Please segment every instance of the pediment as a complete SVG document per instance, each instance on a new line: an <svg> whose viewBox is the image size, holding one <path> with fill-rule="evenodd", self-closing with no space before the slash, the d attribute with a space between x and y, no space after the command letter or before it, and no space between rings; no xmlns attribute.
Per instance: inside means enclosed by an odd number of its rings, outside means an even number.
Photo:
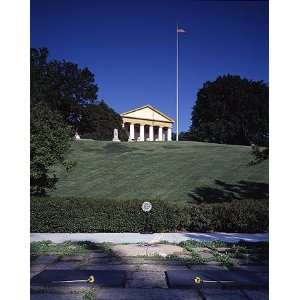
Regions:
<svg viewBox="0 0 300 300"><path fill-rule="evenodd" d="M158 121L167 122L174 122L174 120L150 105L145 105L145 106L126 112L121 114L122 118L123 117L138 119L142 119Z"/></svg>

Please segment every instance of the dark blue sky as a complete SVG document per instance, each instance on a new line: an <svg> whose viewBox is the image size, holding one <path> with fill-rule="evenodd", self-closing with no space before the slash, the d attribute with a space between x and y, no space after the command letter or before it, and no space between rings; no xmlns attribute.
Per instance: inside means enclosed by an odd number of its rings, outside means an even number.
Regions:
<svg viewBox="0 0 300 300"><path fill-rule="evenodd" d="M99 89L98 98L103 99L113 108L120 113L145 104L151 104L175 119L176 115L176 22L188 31L180 35L180 130L187 130L190 124L191 110L196 98L196 93L206 80L215 80L218 75L228 74L237 74L252 80L263 80L268 83L268 48L269 30L268 1L212 1L190 0L104 0L31 0L31 47L47 47L50 52L50 59L65 59L76 63L81 67L87 67L94 73Z"/></svg>

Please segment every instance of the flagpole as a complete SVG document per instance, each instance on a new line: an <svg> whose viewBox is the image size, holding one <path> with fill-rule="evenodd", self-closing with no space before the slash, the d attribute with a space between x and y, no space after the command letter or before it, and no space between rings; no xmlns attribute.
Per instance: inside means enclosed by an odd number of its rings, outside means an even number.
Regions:
<svg viewBox="0 0 300 300"><path fill-rule="evenodd" d="M178 37L178 23L176 26L177 43L176 60L176 141L178 141L178 137L179 133L178 134L179 127L179 123L178 125L179 119L179 95L178 78L178 51L179 49L178 44L179 46Z"/></svg>

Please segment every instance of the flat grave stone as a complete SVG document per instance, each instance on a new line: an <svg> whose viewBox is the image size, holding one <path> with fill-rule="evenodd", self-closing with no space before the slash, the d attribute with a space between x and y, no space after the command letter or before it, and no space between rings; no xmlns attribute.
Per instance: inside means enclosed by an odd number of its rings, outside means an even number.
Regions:
<svg viewBox="0 0 300 300"><path fill-rule="evenodd" d="M80 285L92 287L94 285L105 287L123 287L125 283L125 271L118 271L80 270L46 270L31 278L31 286L50 285L50 286L55 285L61 286L62 285ZM87 280L92 274L95 279L95 283L83 283L85 282L72 283L62 282L64 281Z"/></svg>
<svg viewBox="0 0 300 300"><path fill-rule="evenodd" d="M82 300L83 298L82 294L73 294L75 293L69 294L64 294L46 293L37 293L35 294L31 294L30 296L30 300Z"/></svg>
<svg viewBox="0 0 300 300"><path fill-rule="evenodd" d="M267 290L244 290L244 292L248 297L249 299L254 300L268 300L269 298L269 291Z"/></svg>
<svg viewBox="0 0 300 300"><path fill-rule="evenodd" d="M81 261L85 259L85 256L76 255L72 256L74 255L70 256L72 255L69 256L65 255L67 256L62 256L60 259L60 261Z"/></svg>
<svg viewBox="0 0 300 300"><path fill-rule="evenodd" d="M58 256L46 255L43 255L39 256L31 262L33 266L34 265L36 264L38 265L43 264L47 265L52 263L56 261L58 258Z"/></svg>
<svg viewBox="0 0 300 300"><path fill-rule="evenodd" d="M243 293L240 290L236 289L201 289L201 293L205 298L207 300L243 300L247 299Z"/></svg>
<svg viewBox="0 0 300 300"><path fill-rule="evenodd" d="M166 281L165 273L163 272L132 272L129 277L127 281L126 287L131 288L168 288Z"/></svg>
<svg viewBox="0 0 300 300"><path fill-rule="evenodd" d="M115 288L103 288L96 291L96 299L115 300L141 300L139 299L148 300L199 300L201 299L198 293L198 291L190 289L190 290L173 289L153 288L149 289L137 288L127 288L123 289Z"/></svg>
<svg viewBox="0 0 300 300"><path fill-rule="evenodd" d="M81 263L80 261L59 261L57 262L56 262L47 266L46 269L47 270L73 270L79 267Z"/></svg>
<svg viewBox="0 0 300 300"><path fill-rule="evenodd" d="M179 272L175 271L167 271L168 282L170 287L174 288L191 287L199 287L199 285L195 284L194 279L197 275L204 280L217 281L233 281L229 283L204 283L200 286L207 287L213 287L218 285L232 287L249 288L268 287L268 278L265 278L253 272L249 272L241 270L235 271L209 270L200 270L198 271L183 271Z"/></svg>

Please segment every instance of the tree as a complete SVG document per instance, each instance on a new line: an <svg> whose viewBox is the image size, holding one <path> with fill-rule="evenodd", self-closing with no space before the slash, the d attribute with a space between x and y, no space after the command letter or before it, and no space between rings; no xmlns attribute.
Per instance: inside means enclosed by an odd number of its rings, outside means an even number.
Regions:
<svg viewBox="0 0 300 300"><path fill-rule="evenodd" d="M269 122L269 110L268 106L269 100L269 93L268 86L261 81L252 81L243 79L239 76L227 75L219 77L213 82L207 81L198 92L196 102L193 108L192 115L192 124L190 128L190 134L192 138L199 141L203 141L220 143L249 145L252 143L266 144L268 142Z"/></svg>
<svg viewBox="0 0 300 300"><path fill-rule="evenodd" d="M64 160L64 154L67 150L69 148L71 139L70 136L71 131L64 121L62 116L58 113L50 110L45 103L40 102L31 106L30 133L30 179L31 193L38 194L45 194L46 191L53 188L57 180L55 173L49 169L53 166L53 165Z"/></svg>
<svg viewBox="0 0 300 300"><path fill-rule="evenodd" d="M97 98L98 87L95 83L94 74L90 72L88 68L79 69L78 65L64 60L60 61L56 60L48 61L49 51L45 48L36 49L32 48L31 51L31 103L34 104L41 102L45 102L52 111L56 111L62 114L65 120L69 120L70 114L75 114L79 116L83 105L93 103Z"/></svg>
<svg viewBox="0 0 300 300"><path fill-rule="evenodd" d="M94 104L90 104L85 106L82 110L82 117L79 126L78 131L80 135L84 138L89 138L99 140L112 140L113 136L113 131L116 127L119 131L119 138L122 140L128 140L128 137L126 133L122 128L122 117L111 108L102 100L101 102Z"/></svg>

